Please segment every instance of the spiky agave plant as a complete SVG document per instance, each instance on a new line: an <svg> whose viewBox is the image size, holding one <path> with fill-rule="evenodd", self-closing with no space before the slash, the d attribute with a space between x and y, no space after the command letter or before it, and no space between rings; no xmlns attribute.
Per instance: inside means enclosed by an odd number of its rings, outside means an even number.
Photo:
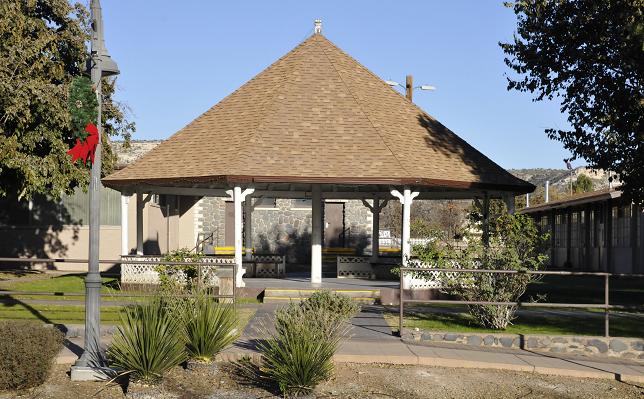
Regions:
<svg viewBox="0 0 644 399"><path fill-rule="evenodd" d="M309 393L321 382L330 378L333 368L332 358L338 346L339 340L346 328L346 324L335 315L326 310L320 309L315 312L308 308L294 305L276 311L274 332L266 331L270 338L259 344L259 349L262 354L262 363L261 372L263 377L276 383L283 394L296 395Z"/></svg>
<svg viewBox="0 0 644 399"><path fill-rule="evenodd" d="M186 360L186 344L185 335L181 321L168 312L163 300L156 298L148 303L125 308L120 315L120 324L107 351L108 359L111 366L123 374L129 374L131 379L148 383L155 383L159 381L165 372Z"/></svg>
<svg viewBox="0 0 644 399"><path fill-rule="evenodd" d="M210 362L222 350L236 339L239 334L238 318L235 310L233 306L228 304L216 303L215 301L204 294L198 293L194 301L194 309L184 312L184 324L188 355L192 359L204 362Z"/></svg>

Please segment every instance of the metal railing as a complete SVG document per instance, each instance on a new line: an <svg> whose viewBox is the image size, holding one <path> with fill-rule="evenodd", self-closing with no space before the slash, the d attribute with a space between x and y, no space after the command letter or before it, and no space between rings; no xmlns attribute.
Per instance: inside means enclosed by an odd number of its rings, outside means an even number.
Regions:
<svg viewBox="0 0 644 399"><path fill-rule="evenodd" d="M404 303L422 303L468 305L514 306L521 307L535 307L549 308L604 309L604 336L609 338L610 320L610 310L635 310L644 311L644 307L640 306L611 305L609 301L610 285L610 277L625 277L644 278L644 274L619 274L603 272L581 272L559 271L505 270L473 269L439 268L400 267L399 312L399 333L402 337L404 320ZM604 303L578 303L518 302L473 301L455 300L427 299L404 299L404 276L411 272L422 274L428 272L473 273L514 274L552 275L563 276L595 276L604 278Z"/></svg>
<svg viewBox="0 0 644 399"><path fill-rule="evenodd" d="M234 305L236 301L237 292L236 287L236 277L237 269L235 264L219 263L190 262L170 261L140 261L128 259L120 260L99 260L99 264L108 264L113 265L127 263L125 264L184 266L197 266L198 279L198 283L201 283L201 269L203 266L214 267L224 269L232 269L232 275L231 294L221 294L221 292L209 295L213 298L220 299L230 299ZM76 263L87 264L88 260L84 259L48 258L6 258L0 257L0 262L15 263ZM75 296L84 297L86 293L75 293L32 291L0 291L0 296L18 296L22 295L27 296L36 296L40 295L47 296ZM154 294L128 293L119 294L107 293L101 293L101 296L118 297L154 297ZM173 296L182 297L186 297L191 294L179 294Z"/></svg>

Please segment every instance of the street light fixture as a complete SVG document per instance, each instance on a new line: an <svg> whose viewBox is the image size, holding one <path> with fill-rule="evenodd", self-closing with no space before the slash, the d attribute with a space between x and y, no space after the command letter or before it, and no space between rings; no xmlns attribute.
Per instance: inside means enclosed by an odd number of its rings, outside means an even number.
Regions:
<svg viewBox="0 0 644 399"><path fill-rule="evenodd" d="M71 379L76 381L104 379L105 375L105 361L100 345L100 291L102 284L100 273L99 264L100 210L101 168L102 109L102 94L101 79L104 77L117 75L119 71L117 64L112 60L107 51L104 44L102 12L99 0L91 0L90 8L92 19L92 28L90 64L91 79L95 90L98 102L97 117L97 126L99 134L99 141L96 147L94 159L92 163L89 191L89 234L88 271L85 281L85 319L84 352L71 369Z"/></svg>
<svg viewBox="0 0 644 399"><path fill-rule="evenodd" d="M432 91L436 90L436 87L431 85L427 85L413 86L413 79L412 75L406 75L406 84L404 85L392 80L386 80L385 83L392 87L400 87L406 89L406 96L409 101L412 101L412 96L413 90L419 89L425 91Z"/></svg>

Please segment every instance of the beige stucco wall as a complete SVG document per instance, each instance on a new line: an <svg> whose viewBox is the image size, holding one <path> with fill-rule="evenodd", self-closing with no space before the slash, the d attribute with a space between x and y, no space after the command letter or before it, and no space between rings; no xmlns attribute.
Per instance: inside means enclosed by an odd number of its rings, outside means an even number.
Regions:
<svg viewBox="0 0 644 399"><path fill-rule="evenodd" d="M87 225L78 226L66 225L58 228L47 226L0 226L0 256L17 257L88 259L89 230ZM191 197L181 197L178 212L172 212L169 218L170 226L170 250L181 248L194 248L196 241L194 223L194 210L197 198ZM143 213L143 232L144 242L159 239L159 247L162 254L168 250L166 242L166 219L161 209L150 201L145 206ZM99 259L104 260L119 260L121 253L121 226L101 226ZM136 252L136 194L129 198L128 211L128 241L130 254ZM66 271L87 271L87 263L54 262L45 264L36 264L33 268ZM101 271L115 270L115 264L101 264ZM20 267L29 267L25 264Z"/></svg>

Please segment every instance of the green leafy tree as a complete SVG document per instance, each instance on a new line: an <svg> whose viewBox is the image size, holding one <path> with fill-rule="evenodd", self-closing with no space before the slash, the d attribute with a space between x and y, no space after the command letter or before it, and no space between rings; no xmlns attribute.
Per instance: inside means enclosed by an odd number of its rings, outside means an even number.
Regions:
<svg viewBox="0 0 644 399"><path fill-rule="evenodd" d="M36 194L44 194L56 197L63 193L71 193L74 187L88 185L89 171L87 167L72 164L67 152L75 141L67 99L73 77L84 75L87 56L87 45L89 26L88 11L80 4L71 4L66 0L0 1L0 198L14 192L20 199L29 198ZM104 134L102 138L104 152L103 175L113 170L114 160L109 143L109 135L122 135L127 140L135 128L125 116L126 107L111 100L116 86L114 80L103 81L103 120Z"/></svg>
<svg viewBox="0 0 644 399"><path fill-rule="evenodd" d="M480 234L466 234L467 245L456 245L452 240L445 240L444 235L435 235L424 247L414 248L423 263L443 268L497 270L512 270L518 273L445 273L440 277L443 290L447 293L466 301L489 302L517 302L525 292L529 284L539 278L537 275L524 272L543 269L548 258L545 251L548 236L539 232L532 218L521 214L509 214L501 210L502 206L498 205L499 214L490 220L490 230L489 243L486 244ZM517 305L468 305L468 311L476 323L484 328L503 329L515 318ZM479 228L478 218L471 218L471 232ZM426 272L418 272L416 277L430 277Z"/></svg>
<svg viewBox="0 0 644 399"><path fill-rule="evenodd" d="M585 159L591 168L609 170L618 175L623 184L622 189L638 201L644 200L644 127L644 0L583 0L569 1L547 0L522 0L505 4L513 9L518 19L517 31L512 42L500 44L506 55L505 62L518 76L508 78L508 90L535 93L535 101L557 98L561 100L561 111L567 114L571 129L549 129L545 131L551 139L559 141L577 158Z"/></svg>
<svg viewBox="0 0 644 399"><path fill-rule="evenodd" d="M580 193L589 192L593 191L594 185L593 181L586 175L581 173L573 184L573 191L576 193Z"/></svg>

